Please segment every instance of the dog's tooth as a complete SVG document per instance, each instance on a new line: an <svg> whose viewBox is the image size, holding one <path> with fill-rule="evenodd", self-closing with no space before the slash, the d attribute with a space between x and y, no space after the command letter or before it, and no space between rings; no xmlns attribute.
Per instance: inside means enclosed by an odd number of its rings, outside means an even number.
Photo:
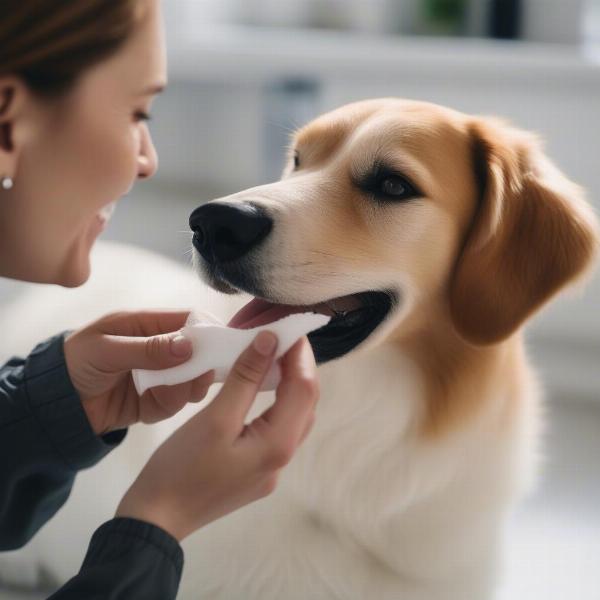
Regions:
<svg viewBox="0 0 600 600"><path fill-rule="evenodd" d="M358 298L351 296L344 297L338 298L307 306L308 310L334 317L344 316L353 310L359 308L363 305Z"/></svg>
<svg viewBox="0 0 600 600"><path fill-rule="evenodd" d="M337 317L342 316L342 317L346 315L348 311L339 310L337 309L329 303L325 302L326 305L333 314L333 315L330 316L335 316Z"/></svg>
<svg viewBox="0 0 600 600"><path fill-rule="evenodd" d="M309 307L311 311L322 314L332 317L336 315L335 310L330 307L325 301L321 303L315 304Z"/></svg>

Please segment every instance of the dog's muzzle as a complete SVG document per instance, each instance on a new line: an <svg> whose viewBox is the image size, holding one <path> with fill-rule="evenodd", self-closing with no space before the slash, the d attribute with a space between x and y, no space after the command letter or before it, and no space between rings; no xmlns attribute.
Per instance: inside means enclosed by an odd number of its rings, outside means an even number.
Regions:
<svg viewBox="0 0 600 600"><path fill-rule="evenodd" d="M273 229L274 221L262 207L250 202L235 204L216 201L199 206L190 216L189 223L193 233L193 245L205 263L202 267L202 272L214 289L230 294L242 291L256 296L228 321L228 327L243 329L262 326L294 313L313 312L329 315L331 319L329 323L308 335L318 364L343 356L367 338L386 317L399 298L393 291L369 290L335 298L324 298L322 302L309 305L295 305L278 303L265 288L251 255L252 251L257 249Z"/></svg>

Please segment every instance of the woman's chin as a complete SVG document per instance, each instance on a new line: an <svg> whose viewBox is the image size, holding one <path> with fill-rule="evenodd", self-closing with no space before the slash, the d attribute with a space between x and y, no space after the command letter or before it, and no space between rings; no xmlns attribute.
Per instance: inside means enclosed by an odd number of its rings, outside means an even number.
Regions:
<svg viewBox="0 0 600 600"><path fill-rule="evenodd" d="M88 231L86 235L80 238L76 246L70 248L67 252L65 261L54 282L62 287L71 288L78 287L87 282L91 274L90 254L98 234L94 227L94 231Z"/></svg>
<svg viewBox="0 0 600 600"><path fill-rule="evenodd" d="M66 269L62 272L54 283L63 287L70 288L79 287L88 281L91 273L91 268L88 257L88 261L82 261L86 264L74 265L70 265L68 269Z"/></svg>

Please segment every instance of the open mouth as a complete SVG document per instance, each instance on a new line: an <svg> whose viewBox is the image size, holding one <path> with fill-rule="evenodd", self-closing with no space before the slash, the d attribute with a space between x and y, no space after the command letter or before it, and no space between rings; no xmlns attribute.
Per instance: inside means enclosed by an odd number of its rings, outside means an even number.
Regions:
<svg viewBox="0 0 600 600"><path fill-rule="evenodd" d="M324 314L332 317L328 324L308 334L309 339L318 364L338 358L348 353L368 337L385 318L398 301L397 293L390 291L367 291L340 297L311 305L290 305L273 303L257 296L235 314L228 324L229 328L248 329L274 322L290 314L312 312Z"/></svg>

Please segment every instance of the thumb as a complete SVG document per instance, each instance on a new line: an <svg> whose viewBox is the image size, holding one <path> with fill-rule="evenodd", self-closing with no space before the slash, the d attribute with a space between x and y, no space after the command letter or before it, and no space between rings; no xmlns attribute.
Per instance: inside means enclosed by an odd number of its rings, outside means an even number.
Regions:
<svg viewBox="0 0 600 600"><path fill-rule="evenodd" d="M100 361L108 369L114 371L137 369L145 369L158 370L175 366L190 358L192 351L192 342L178 332L147 337L137 337L104 335L103 343L99 345Z"/></svg>
<svg viewBox="0 0 600 600"><path fill-rule="evenodd" d="M236 437L244 426L245 418L261 387L263 381L270 368L277 344L277 338L275 334L269 331L261 331L255 338L252 344L238 357L218 394L208 408L213 417L220 423L229 423L232 434Z"/></svg>

